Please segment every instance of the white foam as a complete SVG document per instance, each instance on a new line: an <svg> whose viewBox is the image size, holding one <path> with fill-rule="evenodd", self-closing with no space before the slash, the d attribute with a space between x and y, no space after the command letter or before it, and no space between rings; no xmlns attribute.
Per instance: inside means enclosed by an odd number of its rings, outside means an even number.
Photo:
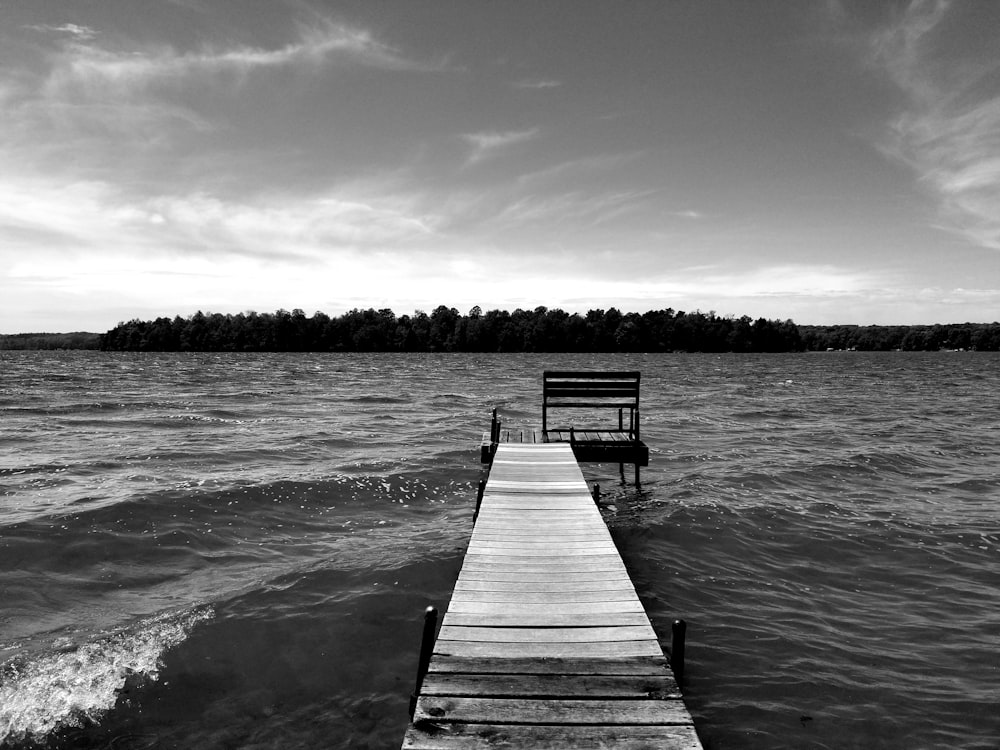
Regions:
<svg viewBox="0 0 1000 750"><path fill-rule="evenodd" d="M213 613L208 607L179 614L173 613L149 618L126 630L112 634L69 650L47 653L26 661L8 663L0 672L0 742L39 739L59 728L79 725L86 719L97 720L102 713L114 707L127 678L135 674L151 680L157 679L163 652L183 641L194 625L211 617Z"/></svg>

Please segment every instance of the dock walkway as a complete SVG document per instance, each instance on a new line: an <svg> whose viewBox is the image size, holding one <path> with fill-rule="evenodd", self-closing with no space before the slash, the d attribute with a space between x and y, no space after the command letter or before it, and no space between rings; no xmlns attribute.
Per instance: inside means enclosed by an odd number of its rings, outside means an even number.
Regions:
<svg viewBox="0 0 1000 750"><path fill-rule="evenodd" d="M691 750L702 747L655 635L568 443L498 445L472 537L402 746L404 750L451 750L461 748L662 748Z"/></svg>

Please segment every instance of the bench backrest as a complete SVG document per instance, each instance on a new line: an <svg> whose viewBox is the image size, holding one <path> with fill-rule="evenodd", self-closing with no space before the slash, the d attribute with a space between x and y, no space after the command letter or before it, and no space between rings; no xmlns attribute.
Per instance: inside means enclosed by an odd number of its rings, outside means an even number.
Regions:
<svg viewBox="0 0 1000 750"><path fill-rule="evenodd" d="M624 432L623 409L629 409L629 424L627 431L638 440L639 424L639 405L640 371L550 371L543 372L543 393L542 426L543 432L548 430L548 408L615 408L619 410L618 430Z"/></svg>

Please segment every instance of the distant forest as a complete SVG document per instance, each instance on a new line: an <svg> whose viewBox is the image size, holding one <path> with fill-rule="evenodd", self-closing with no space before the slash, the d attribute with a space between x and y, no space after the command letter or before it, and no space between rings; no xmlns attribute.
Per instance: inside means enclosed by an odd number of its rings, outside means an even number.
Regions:
<svg viewBox="0 0 1000 750"><path fill-rule="evenodd" d="M391 309L355 309L335 318L318 311L309 318L300 309L272 313L206 314L122 323L99 337L103 350L136 351L247 351L426 352L778 352L845 350L873 351L1000 350L1000 323L905 326L798 326L794 322L678 311L669 309L625 314L614 308L591 310L584 315L546 308L482 311L477 305L466 314L442 305L429 314L422 311L397 317Z"/></svg>
<svg viewBox="0 0 1000 750"><path fill-rule="evenodd" d="M80 332L0 335L0 350L102 349L108 351L233 351L562 352L782 352L842 350L873 351L935 351L944 349L1000 351L1000 323L899 326L808 326L793 322L678 311L670 309L641 313L623 313L616 309L592 310L583 315L542 307L526 310L484 312L477 306L463 316L455 309L439 305L430 315L421 311L397 317L392 310L356 309L335 318L319 312L308 318L302 310L236 314L198 313L191 316L123 322L104 334Z"/></svg>
<svg viewBox="0 0 1000 750"><path fill-rule="evenodd" d="M71 349L92 349L96 350L101 348L101 334L85 332L74 332L70 333L26 333L6 335L0 335L0 350L48 350Z"/></svg>

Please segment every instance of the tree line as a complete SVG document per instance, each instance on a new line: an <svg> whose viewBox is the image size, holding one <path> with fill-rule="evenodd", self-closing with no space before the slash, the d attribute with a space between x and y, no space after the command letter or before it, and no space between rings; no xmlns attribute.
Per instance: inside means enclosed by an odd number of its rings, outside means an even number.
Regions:
<svg viewBox="0 0 1000 750"><path fill-rule="evenodd" d="M70 333L25 333L0 335L0 350L49 350L72 349L91 349L95 350L101 348L101 334L86 332L72 332Z"/></svg>
<svg viewBox="0 0 1000 750"><path fill-rule="evenodd" d="M476 305L466 315L442 304L429 314L422 311L396 316L392 309L355 309L335 318L319 312L307 317L303 310L230 314L198 312L189 317L159 318L151 321L133 320L121 323L100 337L102 350L152 351L238 351L427 352L765 352L801 351L804 347L797 326L791 321L727 317L698 311L691 313L669 309L641 313L623 313L616 308L591 310L584 315L544 307L510 312L502 310L483 311Z"/></svg>
<svg viewBox="0 0 1000 750"><path fill-rule="evenodd" d="M592 310L584 315L544 307L510 312L499 310L484 312L477 306L462 316L455 308L439 306L430 315L421 311L397 317L390 309L357 309L333 318L319 311L308 318L302 310L236 314L198 313L191 316L122 322L106 333L35 333L0 335L0 349L97 349L125 351L236 351L559 352L766 352L846 350L871 351L934 351L944 349L1000 351L1000 322L903 326L797 325L790 320L781 321L668 310L624 314L615 308Z"/></svg>
<svg viewBox="0 0 1000 750"><path fill-rule="evenodd" d="M927 351L950 350L1000 351L1000 323L994 322L986 324L967 323L901 326L866 326L848 325L826 326L798 326L806 350L909 351Z"/></svg>

